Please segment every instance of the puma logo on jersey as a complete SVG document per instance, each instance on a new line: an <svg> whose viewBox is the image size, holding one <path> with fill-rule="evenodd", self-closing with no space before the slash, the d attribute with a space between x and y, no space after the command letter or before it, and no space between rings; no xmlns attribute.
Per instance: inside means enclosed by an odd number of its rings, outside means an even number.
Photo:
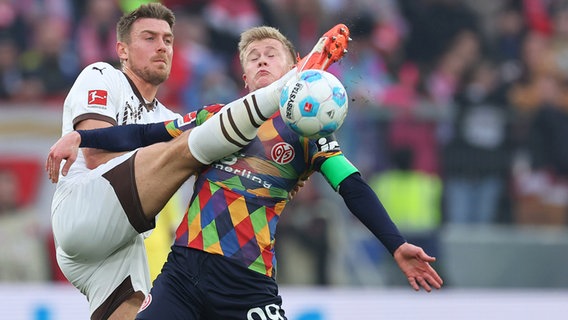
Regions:
<svg viewBox="0 0 568 320"><path fill-rule="evenodd" d="M107 91L105 90L89 90L88 93L88 105L95 105L106 106L107 104Z"/></svg>
<svg viewBox="0 0 568 320"><path fill-rule="evenodd" d="M100 68L93 66L92 69L95 70L99 71L101 74L101 75L103 74L103 70L107 68L106 67Z"/></svg>

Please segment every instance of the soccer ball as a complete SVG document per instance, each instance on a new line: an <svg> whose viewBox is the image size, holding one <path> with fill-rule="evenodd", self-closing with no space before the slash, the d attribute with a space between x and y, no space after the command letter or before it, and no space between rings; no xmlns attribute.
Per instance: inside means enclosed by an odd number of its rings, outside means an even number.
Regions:
<svg viewBox="0 0 568 320"><path fill-rule="evenodd" d="M318 138L330 135L338 129L342 124L347 114L348 108L348 99L346 91L341 82L333 74L320 70L305 70L287 82L281 93L279 105L281 115L285 123L295 132L299 135L310 138Z"/></svg>

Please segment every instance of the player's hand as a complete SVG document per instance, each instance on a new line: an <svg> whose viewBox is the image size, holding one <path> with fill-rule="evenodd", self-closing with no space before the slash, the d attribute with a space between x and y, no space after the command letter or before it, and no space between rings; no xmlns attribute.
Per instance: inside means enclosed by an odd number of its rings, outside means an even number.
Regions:
<svg viewBox="0 0 568 320"><path fill-rule="evenodd" d="M428 292L432 292L432 288L440 289L443 283L442 279L430 264L431 262L435 262L437 259L426 254L423 249L414 245L407 243L403 243L394 253L394 258L402 271L407 278L411 286L414 290L419 291L421 286L423 288Z"/></svg>
<svg viewBox="0 0 568 320"><path fill-rule="evenodd" d="M304 187L305 184L308 179L309 181L309 176L308 178L299 180L292 190L289 193L288 200L292 200L294 197L302 187Z"/></svg>
<svg viewBox="0 0 568 320"><path fill-rule="evenodd" d="M46 162L45 169L52 183L57 183L58 181L60 166L62 161L65 160L65 164L61 170L62 175L66 176L71 166L75 162L81 140L81 137L77 131L73 131L60 138L50 149Z"/></svg>

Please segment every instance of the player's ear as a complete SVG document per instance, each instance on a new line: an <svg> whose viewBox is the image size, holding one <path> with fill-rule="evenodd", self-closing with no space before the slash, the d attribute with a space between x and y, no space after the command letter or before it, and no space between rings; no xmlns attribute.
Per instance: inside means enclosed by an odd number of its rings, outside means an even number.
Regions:
<svg viewBox="0 0 568 320"><path fill-rule="evenodd" d="M244 82L244 88L247 88L248 86L247 81L247 77L245 73L244 75L243 73L242 78Z"/></svg>
<svg viewBox="0 0 568 320"><path fill-rule="evenodd" d="M127 46L123 43L121 42L117 42L116 47L117 54L120 60L122 61L127 60L128 56L128 50Z"/></svg>

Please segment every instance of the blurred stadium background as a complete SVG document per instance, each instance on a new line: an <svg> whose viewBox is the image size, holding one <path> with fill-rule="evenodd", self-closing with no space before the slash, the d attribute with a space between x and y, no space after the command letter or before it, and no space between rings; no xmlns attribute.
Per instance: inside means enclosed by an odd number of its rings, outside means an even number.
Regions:
<svg viewBox="0 0 568 320"><path fill-rule="evenodd" d="M345 154L360 169L407 238L439 258L435 265L446 282L444 290L429 294L413 292L378 241L347 212L345 206L319 176L315 176L284 212L278 234L279 276L289 320L382 319L561 319L568 311L568 218L568 2L564 0L239 0L163 0L177 15L174 64L171 77L160 91L160 100L182 114L204 104L230 101L244 93L235 49L240 31L263 23L277 27L295 43L300 54L307 53L321 33L340 21L350 26L353 40L347 57L329 70L343 80L351 99L349 116L337 136ZM50 224L50 203L54 189L43 172L45 156L60 134L62 101L79 71L89 63L100 60L116 63L114 26L119 15L145 1L113 0L0 0L0 319L45 320L88 318L85 298L64 280L54 261ZM192 185L188 182L166 208L149 243L153 276L158 272L171 240L169 231L177 225Z"/></svg>

